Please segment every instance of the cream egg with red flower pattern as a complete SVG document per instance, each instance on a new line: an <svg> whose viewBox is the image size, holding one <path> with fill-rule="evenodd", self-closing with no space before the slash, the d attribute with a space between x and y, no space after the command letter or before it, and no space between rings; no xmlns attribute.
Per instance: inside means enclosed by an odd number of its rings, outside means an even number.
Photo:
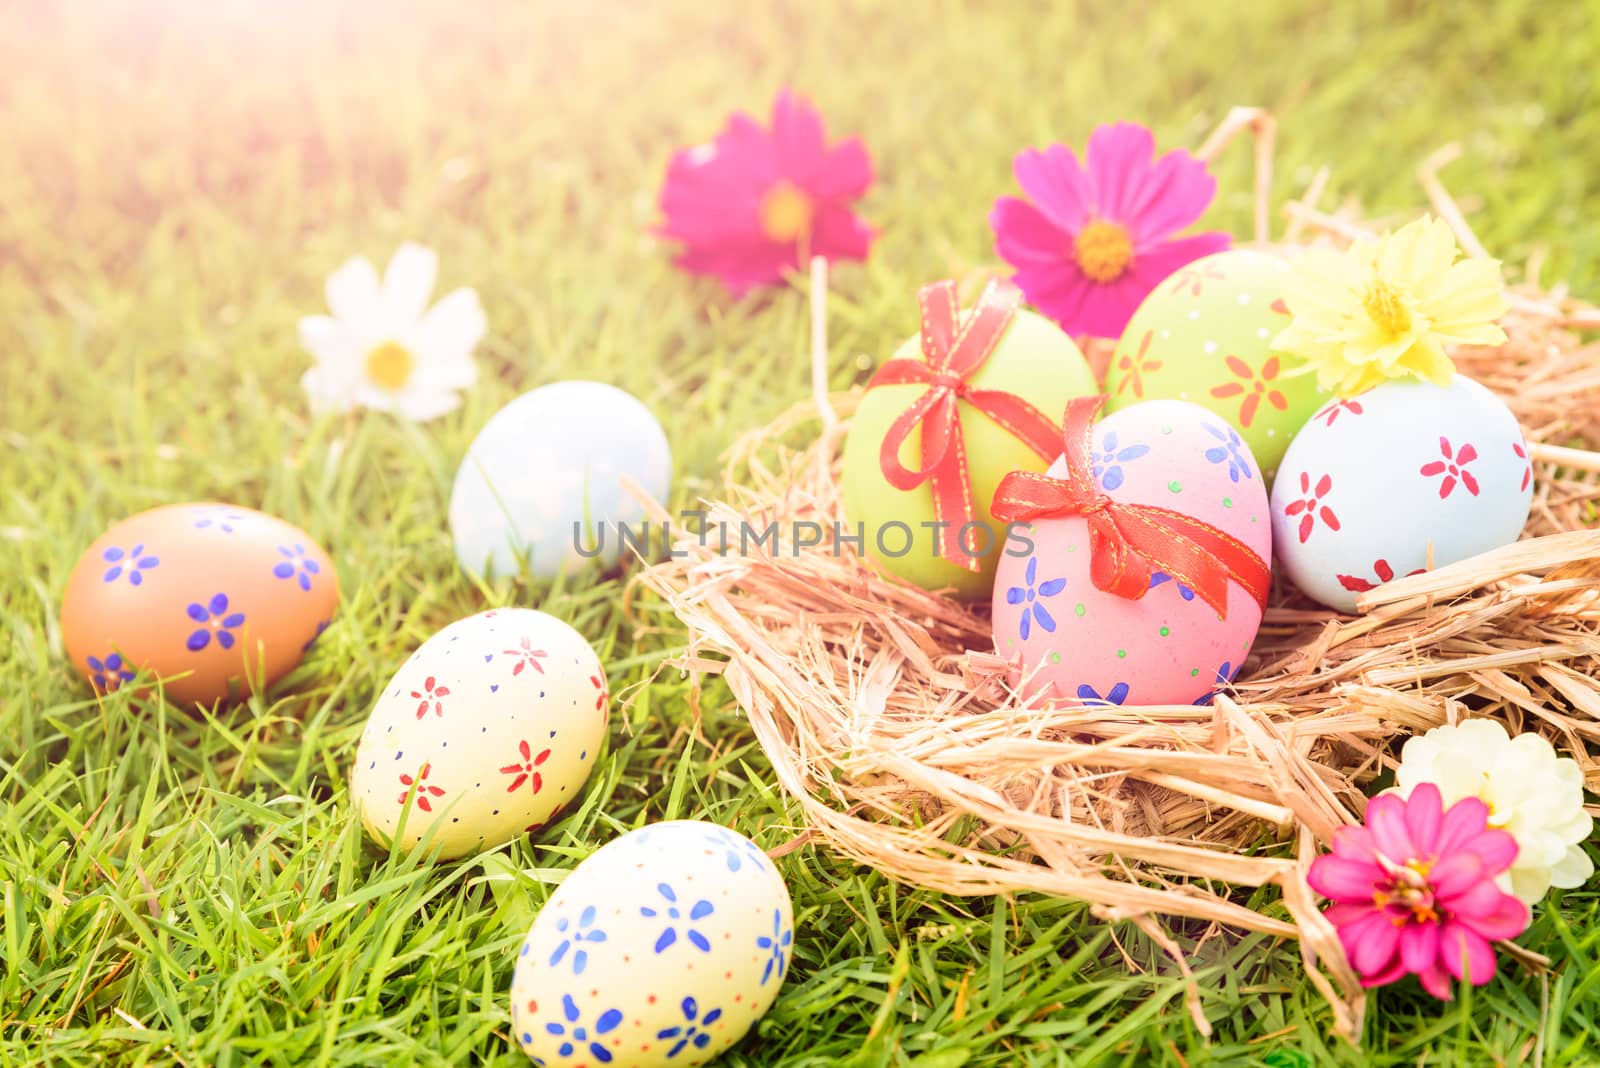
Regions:
<svg viewBox="0 0 1600 1068"><path fill-rule="evenodd" d="M546 613L524 609L499 609L457 620L427 640L396 673L375 704L359 744L351 780L351 795L370 836L385 846L398 839L406 849L423 840L450 858L494 847L553 820L578 797L606 740L607 710L603 697L604 669L589 643L574 628Z"/></svg>

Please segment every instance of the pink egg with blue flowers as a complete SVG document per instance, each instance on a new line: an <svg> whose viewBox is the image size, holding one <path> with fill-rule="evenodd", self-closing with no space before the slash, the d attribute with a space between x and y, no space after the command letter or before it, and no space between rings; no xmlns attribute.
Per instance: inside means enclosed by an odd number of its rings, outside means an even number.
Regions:
<svg viewBox="0 0 1600 1068"><path fill-rule="evenodd" d="M1218 688L1234 680L1248 654L1262 619L1262 603L1239 580L1228 579L1221 614L1179 576L1152 565L1143 595L1133 599L1098 588L1092 580L1090 523L1083 515L1051 515L1016 524L996 574L992 613L996 650L1011 661L1011 682L1024 697L1055 703L1168 704L1207 703ZM1130 406L1099 421L1090 430L1087 465L1097 492L1118 505L1141 505L1181 514L1210 527L1246 555L1253 553L1263 576L1271 554L1271 520L1262 472L1237 430L1216 414L1185 401L1155 400ZM1058 459L1046 476L1065 478L1065 459Z"/></svg>

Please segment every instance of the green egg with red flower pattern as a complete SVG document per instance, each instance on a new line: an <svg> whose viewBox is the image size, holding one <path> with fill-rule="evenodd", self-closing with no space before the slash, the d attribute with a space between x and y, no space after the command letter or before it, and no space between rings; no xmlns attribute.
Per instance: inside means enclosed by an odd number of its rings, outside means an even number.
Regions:
<svg viewBox="0 0 1600 1068"><path fill-rule="evenodd" d="M1116 411L1148 399L1177 399L1200 405L1229 421L1237 429L1271 482L1289 442L1327 398L1299 358L1271 350L1272 339L1291 322L1279 289L1288 264L1281 256L1251 249L1234 249L1194 261L1159 284L1136 310L1116 348L1107 371L1108 411Z"/></svg>
<svg viewBox="0 0 1600 1068"><path fill-rule="evenodd" d="M892 486L880 466L880 449L892 425L928 388L917 383L872 386L861 400L844 447L842 485L845 537L861 533L860 552L885 570L929 590L947 590L968 601L989 596L997 558L1004 549L1005 527L989 511L994 492L1004 475L1015 470L1042 472L1062 449L1059 440L1052 442L1050 456L1044 457L964 399L956 407L968 464L971 520L945 516L959 543L958 552L978 562L973 571L938 555L934 491L929 481L905 491ZM1075 343L1051 322L1026 310L1017 310L988 359L969 376L969 389L996 390L1016 395L1058 425L1069 399L1097 392L1093 374ZM921 462L920 433L914 429L900 448L900 462L914 470ZM892 358L925 361L918 336L911 337Z"/></svg>

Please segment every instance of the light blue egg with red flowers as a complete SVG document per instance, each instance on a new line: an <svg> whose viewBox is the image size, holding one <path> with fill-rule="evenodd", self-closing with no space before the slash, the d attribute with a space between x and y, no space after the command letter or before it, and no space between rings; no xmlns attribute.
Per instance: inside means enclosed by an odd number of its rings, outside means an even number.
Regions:
<svg viewBox="0 0 1600 1068"><path fill-rule="evenodd" d="M1285 455L1271 501L1275 543L1286 574L1303 593L1338 611L1354 612L1358 596L1392 580L1459 561L1516 541L1528 519L1534 487L1530 455L1523 431L1506 403L1479 383L1457 373L1447 387L1428 382L1391 380L1355 397L1328 401L1296 436Z"/></svg>

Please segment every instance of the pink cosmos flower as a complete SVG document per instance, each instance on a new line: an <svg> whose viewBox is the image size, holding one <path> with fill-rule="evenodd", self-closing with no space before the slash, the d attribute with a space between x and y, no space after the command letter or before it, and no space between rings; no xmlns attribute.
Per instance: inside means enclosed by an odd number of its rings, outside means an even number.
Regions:
<svg viewBox="0 0 1600 1068"><path fill-rule="evenodd" d="M1482 985L1494 975L1497 963L1491 941L1516 937L1529 923L1528 907L1496 885L1495 878L1510 868L1519 847L1506 831L1485 828L1489 809L1481 799L1468 796L1443 811L1438 788L1427 782L1416 787L1407 799L1385 793L1369 801L1365 826L1345 826L1335 833L1332 852L1313 861L1307 877L1312 888L1334 902L1325 913L1337 929L1346 954L1365 986L1382 985L1414 973L1428 991L1444 1001L1452 998L1450 976Z"/></svg>
<svg viewBox="0 0 1600 1068"><path fill-rule="evenodd" d="M827 145L821 115L806 99L783 89L774 101L770 129L745 113L734 113L712 143L678 150L672 158L659 200L664 221L656 233L684 243L675 263L692 273L717 277L735 297L754 287L781 282L785 273L819 255L835 260L866 258L875 232L850 206L864 194L874 178L871 158L858 137Z"/></svg>
<svg viewBox="0 0 1600 1068"><path fill-rule="evenodd" d="M1083 166L1072 150L1060 144L1019 153L1014 160L1014 175L1028 198L999 197L989 217L999 255L1017 269L1013 278L1032 304L1070 333L1112 338L1120 336L1135 309L1158 283L1189 262L1230 247L1229 235L1216 231L1175 238L1171 237L1200 218L1215 195L1216 183L1203 162L1177 149L1152 162L1155 141L1148 128L1133 123L1100 126L1091 134Z"/></svg>

